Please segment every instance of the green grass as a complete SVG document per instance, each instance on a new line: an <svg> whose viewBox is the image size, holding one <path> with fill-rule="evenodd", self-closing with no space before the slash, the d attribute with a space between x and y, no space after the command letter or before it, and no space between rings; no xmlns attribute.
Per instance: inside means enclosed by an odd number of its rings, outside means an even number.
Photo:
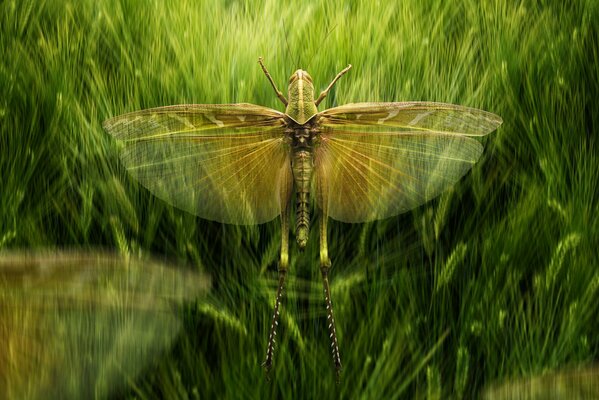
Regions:
<svg viewBox="0 0 599 400"><path fill-rule="evenodd" d="M184 320L185 330L171 351L145 366L145 373L118 395L141 398L314 398L473 398L490 384L599 362L599 196L597 128L599 124L599 6L592 0L563 5L561 1L431 2L313 1L302 2L258 1L4 1L0 10L0 249L77 248L110 248L126 254L163 256L208 272L213 279L210 295L191 304ZM291 245L291 270L271 382L266 381L261 367L273 305L280 229L276 221L256 227L227 226L195 218L160 201L130 178L119 161L116 143L100 128L103 120L125 112L167 104L248 102L282 109L256 61L261 55L280 88L299 66L310 71L319 92L349 62L354 68L340 80L320 109L349 102L419 100L443 101L485 109L503 117L504 125L488 137L482 160L451 191L412 212L374 223L355 225L332 222L329 231L333 295L344 371L340 385L335 385L319 275L317 231L302 255Z"/></svg>

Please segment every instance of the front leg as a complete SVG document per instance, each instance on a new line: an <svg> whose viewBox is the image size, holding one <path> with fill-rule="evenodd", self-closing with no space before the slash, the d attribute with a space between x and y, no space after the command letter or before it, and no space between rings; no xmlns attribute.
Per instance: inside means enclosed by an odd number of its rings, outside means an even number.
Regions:
<svg viewBox="0 0 599 400"><path fill-rule="evenodd" d="M346 73L351 69L352 65L351 64L346 67L346 68L339 72L333 80L324 91L321 92L319 96L315 102L315 105L318 106L324 99L328 94L328 93L332 88L338 79Z"/></svg>
<svg viewBox="0 0 599 400"><path fill-rule="evenodd" d="M267 78L271 84L277 96L284 105L285 106L287 106L288 102L281 91L279 90L278 89L272 77L265 66L262 60L262 57L259 57L259 61L258 61L261 67Z"/></svg>

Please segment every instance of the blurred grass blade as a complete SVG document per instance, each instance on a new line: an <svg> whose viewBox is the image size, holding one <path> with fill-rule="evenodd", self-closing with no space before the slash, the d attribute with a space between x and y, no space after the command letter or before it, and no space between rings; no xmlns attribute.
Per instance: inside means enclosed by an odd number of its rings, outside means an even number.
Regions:
<svg viewBox="0 0 599 400"><path fill-rule="evenodd" d="M138 375L158 355L170 346L181 326L177 313L177 305L195 298L208 290L211 279L204 275L170 267L151 261L129 260L106 253L60 252L35 253L13 252L0 254L0 397L9 399L66 398L106 398Z"/></svg>
<svg viewBox="0 0 599 400"><path fill-rule="evenodd" d="M530 377L529 378L510 381L498 385L494 385L484 391L483 399L488 400L505 400L510 399L533 400L543 400L547 399L556 400L574 400L578 399L582 400L599 398L599 368L595 366L568 371L562 371Z"/></svg>

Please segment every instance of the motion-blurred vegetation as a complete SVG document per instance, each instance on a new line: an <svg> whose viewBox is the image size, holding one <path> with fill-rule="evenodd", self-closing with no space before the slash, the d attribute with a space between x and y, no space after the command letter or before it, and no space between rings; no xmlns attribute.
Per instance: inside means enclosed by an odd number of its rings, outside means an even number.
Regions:
<svg viewBox="0 0 599 400"><path fill-rule="evenodd" d="M184 320L185 332L161 360L144 366L147 371L121 395L140 398L255 398L259 397L472 398L493 383L599 362L599 196L597 128L599 124L599 4L595 1L414 1L246 1L4 0L0 6L0 249L33 249L45 247L110 248L129 255L161 255L207 272L213 277L210 297L191 304ZM501 115L505 124L488 138L482 160L451 191L412 212L383 221L358 225L331 222L328 242L333 263L332 288L344 371L340 385L335 385L319 276L317 231L302 255L292 246L291 272L271 382L265 381L261 367L271 313L280 230L277 221L255 227L227 226L193 217L158 200L129 177L119 161L115 142L101 130L101 121L124 112L168 104L248 102L281 109L256 60L262 55L280 88L299 66L311 72L318 92L349 62L355 67L338 83L321 108L357 101L433 100L476 107Z"/></svg>

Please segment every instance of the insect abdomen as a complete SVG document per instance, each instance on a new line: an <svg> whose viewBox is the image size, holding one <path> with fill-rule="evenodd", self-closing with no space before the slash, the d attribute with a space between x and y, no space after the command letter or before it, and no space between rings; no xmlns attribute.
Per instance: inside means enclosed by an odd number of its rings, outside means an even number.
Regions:
<svg viewBox="0 0 599 400"><path fill-rule="evenodd" d="M305 248L309 237L310 219L309 199L310 183L313 167L312 153L308 150L303 150L294 151L293 158L292 167L296 191L296 238L300 251Z"/></svg>

